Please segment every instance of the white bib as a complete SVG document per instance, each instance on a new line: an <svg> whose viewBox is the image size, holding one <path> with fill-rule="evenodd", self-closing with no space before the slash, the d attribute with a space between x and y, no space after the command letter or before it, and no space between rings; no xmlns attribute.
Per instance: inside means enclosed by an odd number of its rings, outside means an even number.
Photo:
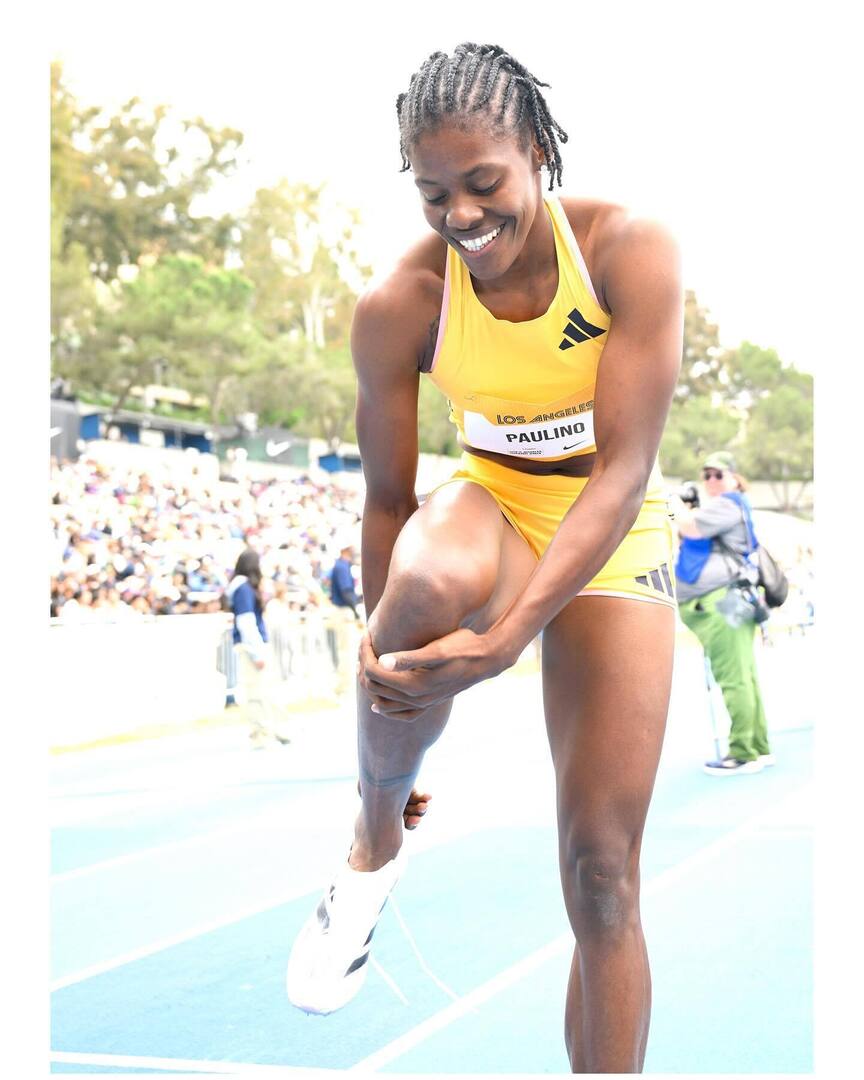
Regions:
<svg viewBox="0 0 864 1080"><path fill-rule="evenodd" d="M475 448L507 455L543 458L557 458L592 449L595 445L593 408L572 415L529 422L522 416L496 414L497 423L492 423L481 413L470 411L466 408L464 412L464 430L467 443Z"/></svg>

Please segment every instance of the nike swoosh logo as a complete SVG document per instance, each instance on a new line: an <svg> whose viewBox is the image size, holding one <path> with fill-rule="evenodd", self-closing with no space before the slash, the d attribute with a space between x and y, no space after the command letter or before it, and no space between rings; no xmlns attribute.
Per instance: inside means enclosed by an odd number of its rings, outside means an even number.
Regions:
<svg viewBox="0 0 864 1080"><path fill-rule="evenodd" d="M266 452L268 456L274 457L278 456L292 445L293 440L289 440L282 442L276 442L272 440L268 440L266 444Z"/></svg>
<svg viewBox="0 0 864 1080"><path fill-rule="evenodd" d="M573 449L585 444L586 440L581 441L583 442L578 442L569 446L565 445L562 449L565 450Z"/></svg>

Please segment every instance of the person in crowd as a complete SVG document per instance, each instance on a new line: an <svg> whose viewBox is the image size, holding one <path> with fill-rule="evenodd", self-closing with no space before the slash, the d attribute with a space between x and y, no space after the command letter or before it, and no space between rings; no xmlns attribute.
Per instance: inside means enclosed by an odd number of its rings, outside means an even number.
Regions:
<svg viewBox="0 0 864 1080"><path fill-rule="evenodd" d="M225 599L234 616L233 636L237 660L238 688L251 727L250 736L253 747L257 749L275 743L286 744L290 741L276 730L271 699L272 689L268 663L272 662L269 653L267 628L264 620L261 588L262 578L259 553L251 548L246 548L239 557L225 595Z"/></svg>
<svg viewBox="0 0 864 1080"><path fill-rule="evenodd" d="M356 563L356 554L353 545L348 544L341 547L339 557L335 560L331 573L331 602L337 607L350 610L354 619L359 621L361 617L357 609L362 599L357 595L353 568Z"/></svg>
<svg viewBox="0 0 864 1080"><path fill-rule="evenodd" d="M741 563L730 551L746 557L757 545L744 478L738 474L732 454L722 451L710 454L704 461L702 475L706 498L698 507L678 506L674 518L681 540L676 566L677 594L682 621L697 636L708 658L715 680L721 688L731 723L728 752L722 759L705 762L704 771L713 776L753 774L774 763L754 653L755 619L732 619L722 610L729 585L741 577Z"/></svg>
<svg viewBox="0 0 864 1080"><path fill-rule="evenodd" d="M63 606L78 590L112 584L120 590L121 603L131 610L134 596L142 596L152 614L195 614L212 610L213 598L221 595L246 537L257 537L263 558L280 551L291 558L273 564L272 576L304 594L307 606L325 605L320 583L322 564L337 532L354 527L359 520L361 497L334 482L318 483L305 476L235 484L207 483L196 477L179 481L167 474L119 465L107 465L86 457L76 462L52 461L51 521L53 525L55 558L52 573L51 615L60 619ZM71 607L66 619L75 618Z"/></svg>
<svg viewBox="0 0 864 1080"><path fill-rule="evenodd" d="M334 562L330 577L330 598L335 610L334 628L335 642L336 692L340 695L347 693L353 684L356 672L357 635L355 630L362 619L357 609L362 600L357 594L353 570L356 560L355 548L350 544L342 544L339 556Z"/></svg>

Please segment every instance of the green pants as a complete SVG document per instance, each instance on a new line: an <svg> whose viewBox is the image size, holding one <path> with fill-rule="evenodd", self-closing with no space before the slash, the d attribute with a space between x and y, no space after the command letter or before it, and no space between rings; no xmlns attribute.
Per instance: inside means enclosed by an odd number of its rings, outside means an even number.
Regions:
<svg viewBox="0 0 864 1080"><path fill-rule="evenodd" d="M736 628L731 627L715 605L726 593L725 587L678 605L682 620L697 637L710 661L714 678L721 689L731 721L729 740L729 755L747 762L770 752L765 713L758 682L753 645L756 624L751 621Z"/></svg>

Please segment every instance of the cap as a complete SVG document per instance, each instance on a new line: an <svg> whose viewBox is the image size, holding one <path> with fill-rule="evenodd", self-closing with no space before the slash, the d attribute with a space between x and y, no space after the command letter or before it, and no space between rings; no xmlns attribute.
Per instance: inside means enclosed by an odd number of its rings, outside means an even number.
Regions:
<svg viewBox="0 0 864 1080"><path fill-rule="evenodd" d="M735 459L731 453L724 451L717 451L709 454L703 462L702 468L713 468L733 472L737 470Z"/></svg>

